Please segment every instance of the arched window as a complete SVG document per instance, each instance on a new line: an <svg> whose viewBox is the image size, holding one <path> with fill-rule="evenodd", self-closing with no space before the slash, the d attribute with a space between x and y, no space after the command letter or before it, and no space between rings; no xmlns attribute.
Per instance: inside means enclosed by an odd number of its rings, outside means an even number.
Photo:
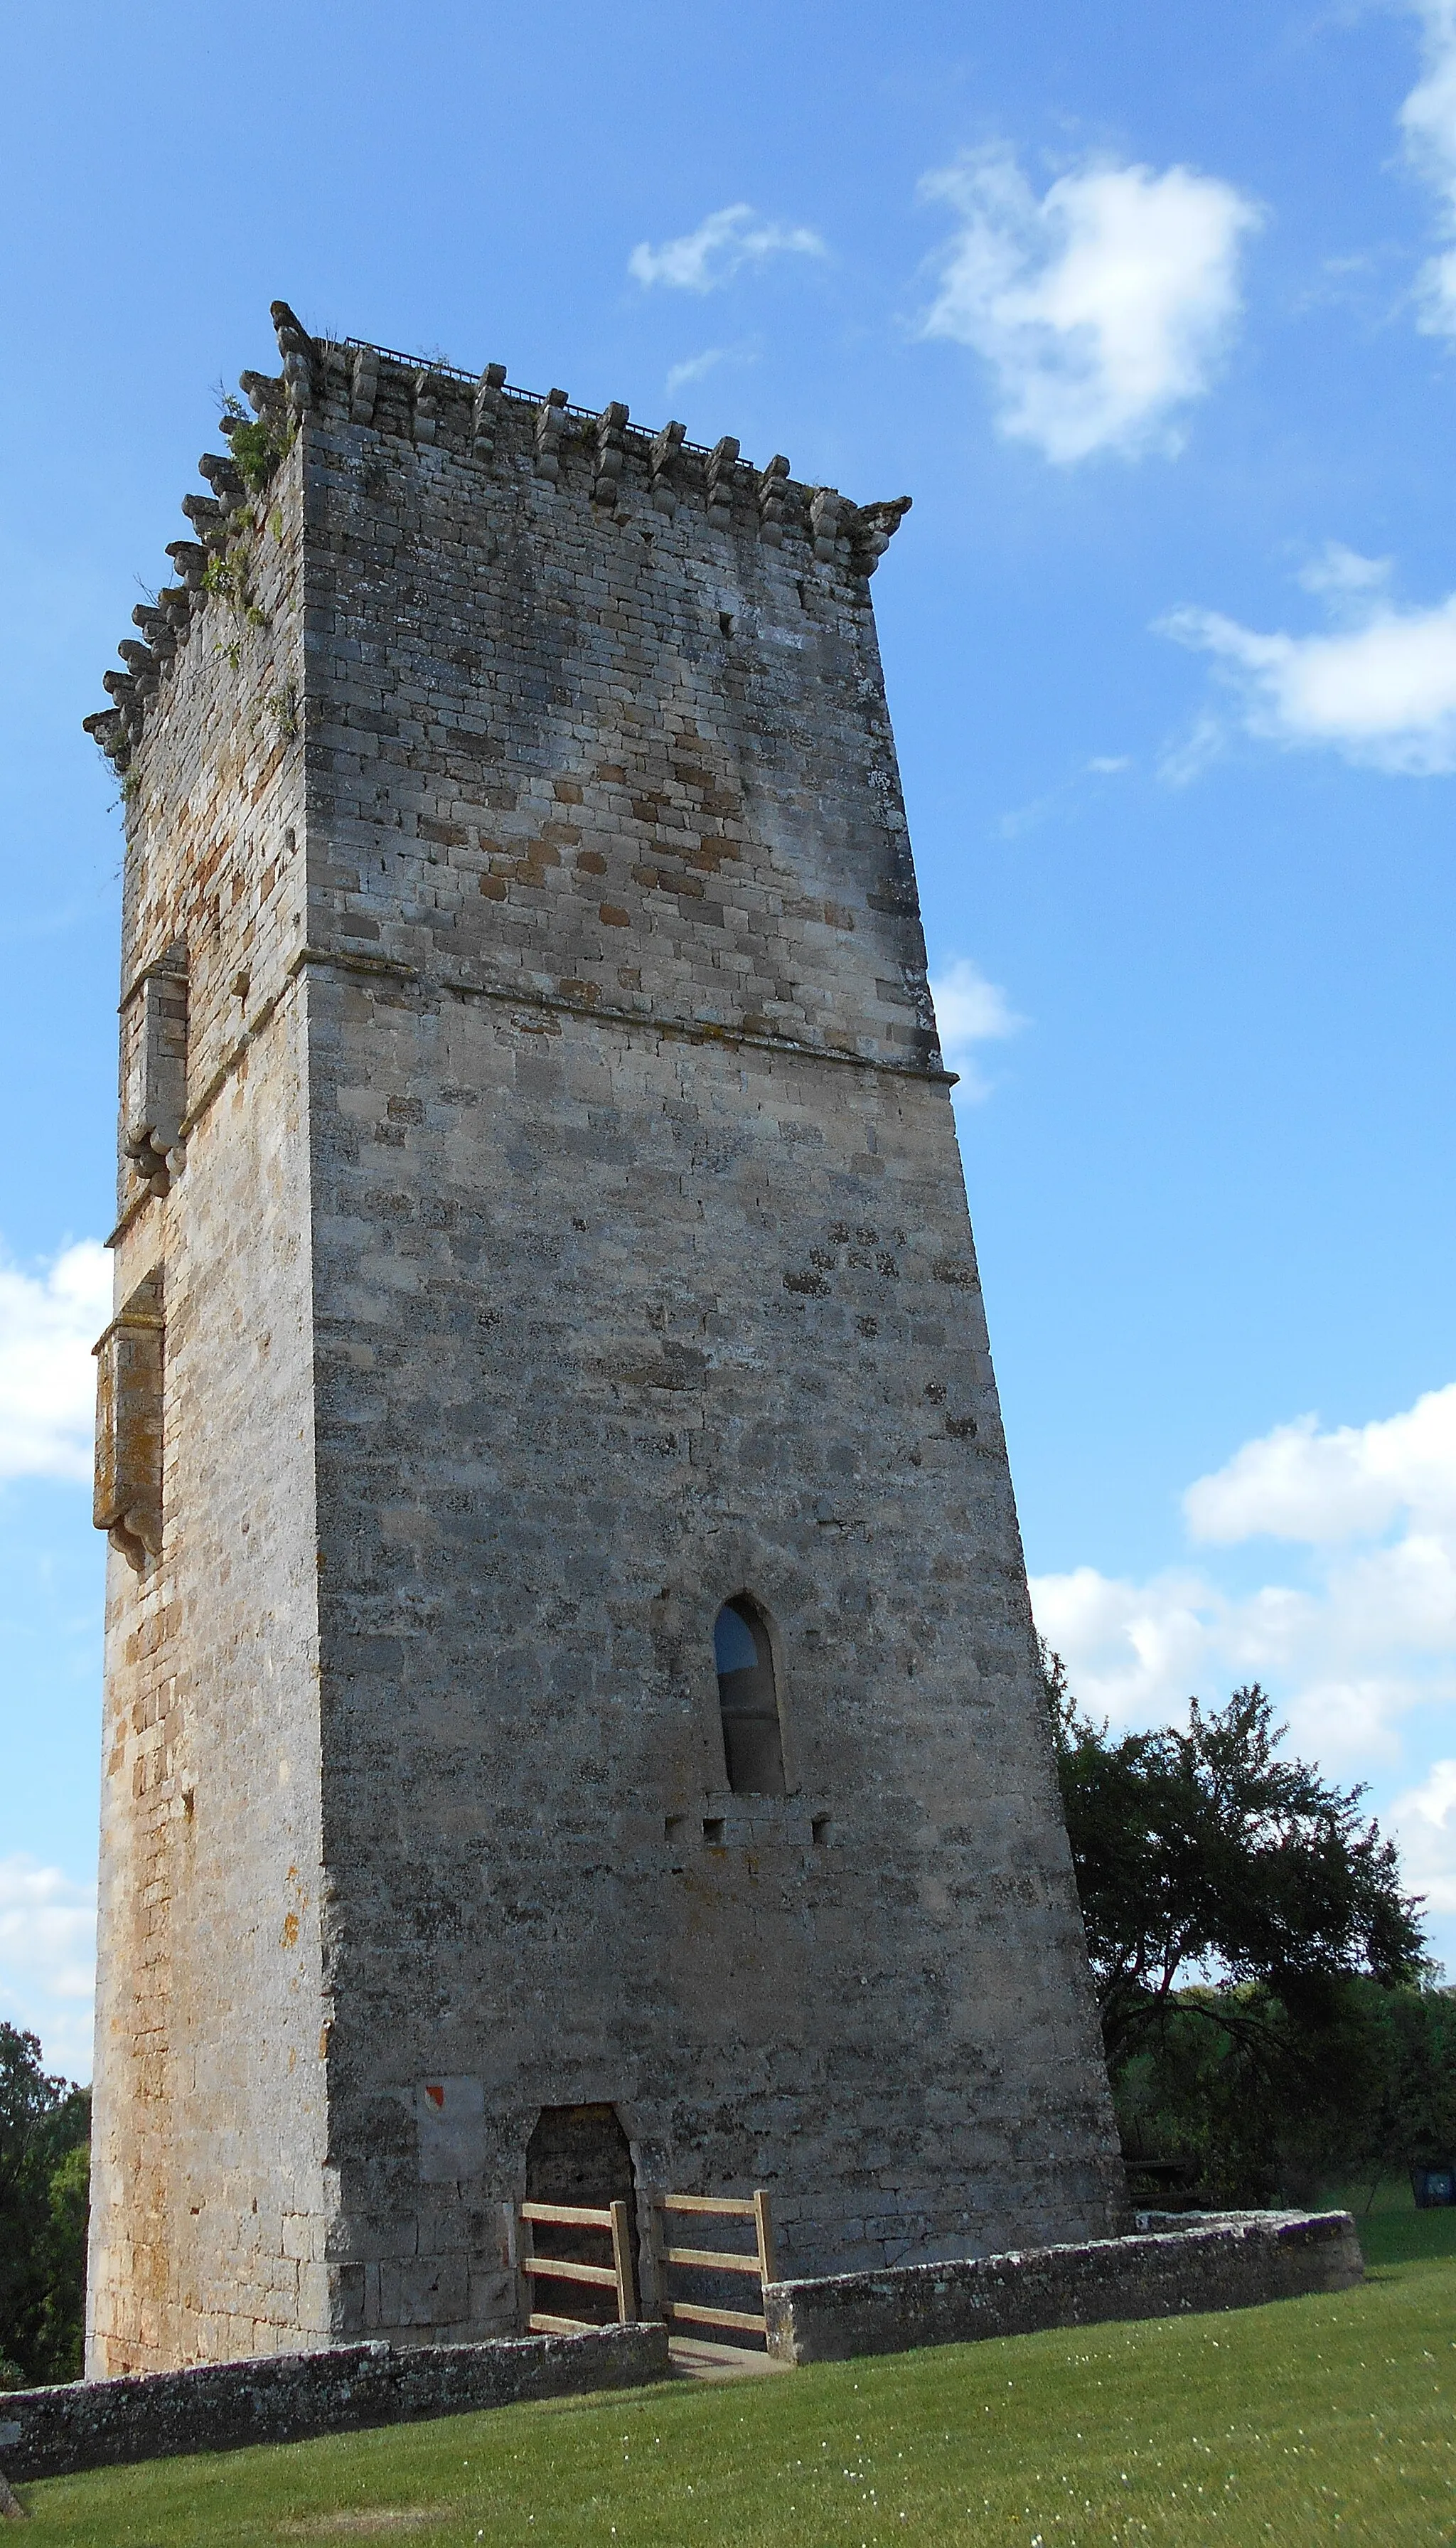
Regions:
<svg viewBox="0 0 1456 2548"><path fill-rule="evenodd" d="M725 1603L718 1614L713 1637L729 1788L736 1792L783 1797L785 1791L781 1729L771 1647L767 1627L751 1597L742 1593Z"/></svg>

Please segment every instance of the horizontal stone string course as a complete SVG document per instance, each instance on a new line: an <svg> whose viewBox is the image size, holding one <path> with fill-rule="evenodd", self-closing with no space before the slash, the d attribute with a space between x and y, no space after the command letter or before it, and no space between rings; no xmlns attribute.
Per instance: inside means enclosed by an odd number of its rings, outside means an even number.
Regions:
<svg viewBox="0 0 1456 2548"><path fill-rule="evenodd" d="M796 2365L1105 2322L1219 2311L1350 2288L1363 2278L1363 2261L1351 2215L1256 2213L1202 2217L1178 2230L980 2258L784 2282L769 2287L765 2303L768 2350L778 2360Z"/></svg>
<svg viewBox="0 0 1456 2548"><path fill-rule="evenodd" d="M606 2326L578 2336L538 2335L442 2346L398 2348L383 2341L0 2395L0 2465L12 2482L28 2482L154 2458L297 2441L369 2427L595 2392L637 2387L667 2378L670 2368L667 2329L657 2322Z"/></svg>

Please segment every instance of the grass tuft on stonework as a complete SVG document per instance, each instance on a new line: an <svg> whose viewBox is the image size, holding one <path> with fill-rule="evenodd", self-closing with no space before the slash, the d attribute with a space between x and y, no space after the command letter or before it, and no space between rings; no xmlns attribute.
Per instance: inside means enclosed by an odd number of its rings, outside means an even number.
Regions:
<svg viewBox="0 0 1456 2548"><path fill-rule="evenodd" d="M1391 2548L1456 2541L1456 2263L1430 2251L1410 2261L1373 2264L1365 2285L1345 2294L1216 2316L1057 2332L837 2366L712 2389L685 2385L435 2421L302 2445L159 2463L22 2488L33 2548L212 2548L212 2543L405 2541L426 2548L885 2548L885 2543L1016 2543L1016 2548L1094 2548L1142 2542L1289 2548L1337 2540Z"/></svg>

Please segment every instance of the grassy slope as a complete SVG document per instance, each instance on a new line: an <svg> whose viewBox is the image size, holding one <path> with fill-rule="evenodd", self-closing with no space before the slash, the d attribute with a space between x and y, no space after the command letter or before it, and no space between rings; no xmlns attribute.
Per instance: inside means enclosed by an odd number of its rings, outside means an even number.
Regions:
<svg viewBox="0 0 1456 2548"><path fill-rule="evenodd" d="M1384 2548L1456 2540L1456 2271L1443 2256L1376 2265L1359 2291L1218 2317L1059 2332L841 2366L708 2390L691 2386L504 2412L294 2446L149 2465L26 2488L34 2548L211 2548L211 2544L382 2537L498 2548L814 2548L910 2540L1076 2548L1076 2543L1370 2541Z"/></svg>

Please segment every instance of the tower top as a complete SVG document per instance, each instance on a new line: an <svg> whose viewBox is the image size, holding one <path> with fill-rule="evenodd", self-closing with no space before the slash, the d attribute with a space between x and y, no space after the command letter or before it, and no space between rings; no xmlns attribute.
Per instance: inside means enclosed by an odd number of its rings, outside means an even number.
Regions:
<svg viewBox="0 0 1456 2548"><path fill-rule="evenodd" d="M738 438L725 435L711 447L690 441L681 420L654 430L631 423L628 406L613 400L598 411L574 404L560 387L541 394L512 384L499 361L475 375L436 358L410 355L362 340L314 337L285 301L269 306L282 363L277 376L244 371L238 381L252 413L230 399L219 422L230 453L202 455L198 468L212 492L182 500L195 537L170 543L166 552L179 580L132 613L140 635L120 642L123 669L102 676L113 704L83 723L120 772L126 770L164 672L185 640L201 597L227 588L228 549L308 413L370 427L383 437L452 452L498 478L515 463L572 499L611 512L637 505L670 518L683 505L699 507L717 532L792 548L859 579L871 576L911 503L909 496L858 505L833 488L793 479L787 457L775 453L762 469L743 457Z"/></svg>

